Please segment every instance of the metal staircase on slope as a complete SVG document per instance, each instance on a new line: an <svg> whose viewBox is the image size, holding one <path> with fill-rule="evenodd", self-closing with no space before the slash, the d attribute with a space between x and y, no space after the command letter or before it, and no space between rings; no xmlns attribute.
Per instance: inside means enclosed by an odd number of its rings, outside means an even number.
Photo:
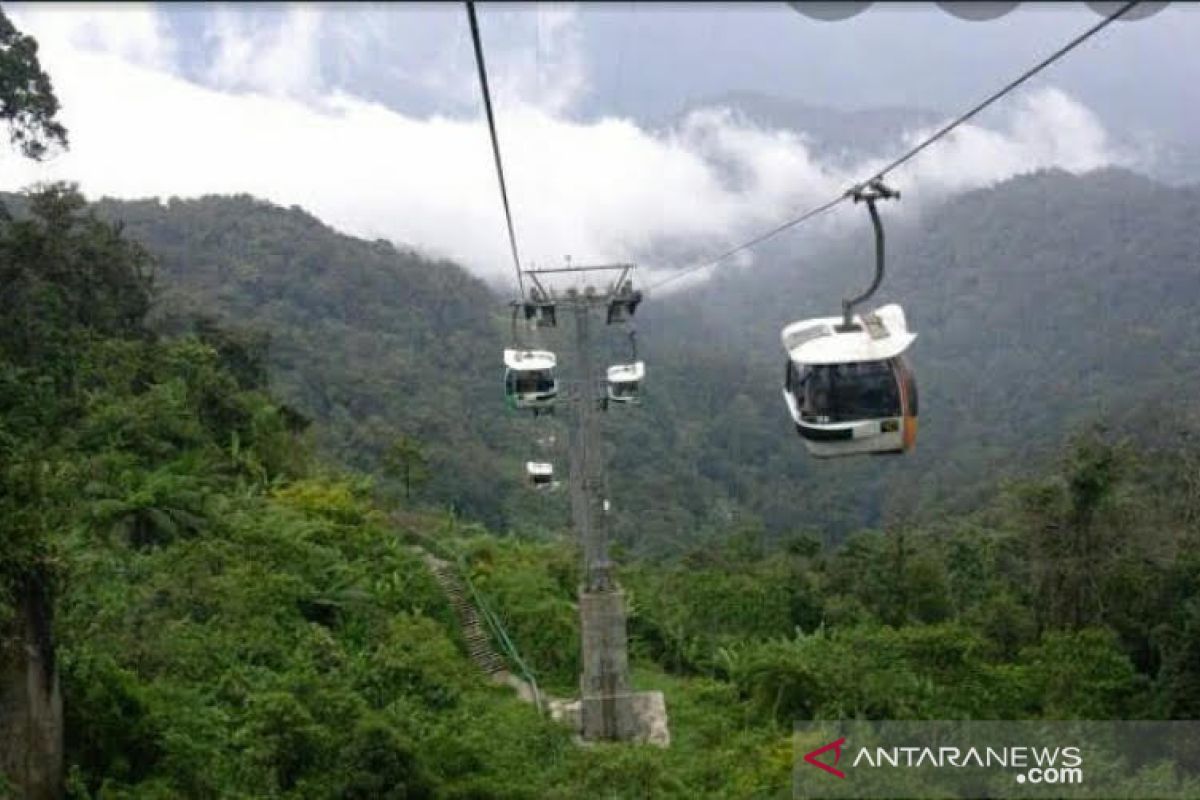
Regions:
<svg viewBox="0 0 1200 800"><path fill-rule="evenodd" d="M508 671L505 662L492 646L491 640L475 607L468 596L466 588L454 565L426 553L425 559L435 579L446 595L458 621L466 643L469 656L473 662L489 675L496 675Z"/></svg>

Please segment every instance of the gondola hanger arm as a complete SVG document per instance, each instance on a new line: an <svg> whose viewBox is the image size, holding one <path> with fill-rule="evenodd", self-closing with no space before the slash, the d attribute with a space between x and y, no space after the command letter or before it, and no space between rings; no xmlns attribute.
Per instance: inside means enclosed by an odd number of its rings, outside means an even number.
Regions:
<svg viewBox="0 0 1200 800"><path fill-rule="evenodd" d="M858 330L853 321L853 308L872 297L882 282L885 269L885 240L883 226L875 205L878 200L899 199L900 192L886 186L879 177L862 184L857 185L846 192L846 196L852 198L855 203L863 202L867 204L875 234L876 267L873 281L867 289L856 297L843 300L843 323L839 328L840 332Z"/></svg>

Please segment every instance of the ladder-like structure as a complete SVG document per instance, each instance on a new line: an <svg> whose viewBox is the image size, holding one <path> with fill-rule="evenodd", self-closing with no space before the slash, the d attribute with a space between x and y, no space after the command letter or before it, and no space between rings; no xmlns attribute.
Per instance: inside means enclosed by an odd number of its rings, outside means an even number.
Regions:
<svg viewBox="0 0 1200 800"><path fill-rule="evenodd" d="M424 558L435 579L445 594L456 616L466 644L469 658L488 675L495 675L507 671L506 663L493 647L486 629L455 566L426 552Z"/></svg>
<svg viewBox="0 0 1200 800"><path fill-rule="evenodd" d="M434 539L417 531L410 519L395 513L392 518L413 550L423 561L447 599L459 625L472 663L482 670L493 684L506 686L516 692L520 699L535 706L539 713L569 725L578 732L582 731L582 700L574 701L543 695L532 672L522 658L500 620L470 579L465 560L461 555ZM661 693L642 693L657 695L657 715L662 724L656 726L652 723L645 741L661 746L667 746L670 740Z"/></svg>
<svg viewBox="0 0 1200 800"><path fill-rule="evenodd" d="M470 659L495 683L508 686L517 692L521 699L534 705L541 714L546 712L542 694L532 673L522 659L496 616L487 606L478 592L462 572L463 566L437 557L424 548L418 548L422 557L451 606L465 641ZM498 642L507 656L507 660L495 649L493 642ZM509 667L510 661L520 674L513 674Z"/></svg>

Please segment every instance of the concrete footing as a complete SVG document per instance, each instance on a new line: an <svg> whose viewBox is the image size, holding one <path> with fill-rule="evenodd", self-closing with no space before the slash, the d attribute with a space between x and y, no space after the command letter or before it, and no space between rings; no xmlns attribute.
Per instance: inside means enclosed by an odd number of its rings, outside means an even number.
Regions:
<svg viewBox="0 0 1200 800"><path fill-rule="evenodd" d="M618 697L614 700L632 720L632 735L627 735L626 740L634 743L665 747L670 745L669 723L663 693L659 691L632 692ZM583 736L582 701L551 699L548 704L551 717L575 730L582 744L597 737Z"/></svg>
<svg viewBox="0 0 1200 800"><path fill-rule="evenodd" d="M582 664L579 730L583 739L651 742L664 746L669 743L665 700L660 692L633 692L630 687L624 594L618 587L608 591L591 592L580 590Z"/></svg>

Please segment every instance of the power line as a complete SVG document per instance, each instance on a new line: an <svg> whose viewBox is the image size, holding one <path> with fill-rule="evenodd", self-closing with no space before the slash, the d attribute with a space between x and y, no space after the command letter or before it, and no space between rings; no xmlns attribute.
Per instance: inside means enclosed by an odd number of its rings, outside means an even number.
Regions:
<svg viewBox="0 0 1200 800"><path fill-rule="evenodd" d="M716 266L731 256L750 248L786 230L802 223L831 209L852 195L855 191L876 181L880 181L891 171L906 163L924 150L1057 61L1136 6L1140 0L1132 0L1110 15L1083 32L1004 86L981 101L879 171L870 177L830 200L805 212L746 242L728 250L713 259L678 272L650 286L652 290L699 270Z"/></svg>
<svg viewBox="0 0 1200 800"><path fill-rule="evenodd" d="M1041 71L1070 52L1092 36L1122 16L1138 4L1139 0L1132 0L1112 14L1085 31L1006 85L948 124L905 154L863 182L864 185L883 178L894 169L902 165L960 125L969 120L1011 91L1017 88Z"/></svg>
<svg viewBox="0 0 1200 800"><path fill-rule="evenodd" d="M648 290L656 289L686 275L704 269L716 266L730 257L738 253L751 248L765 241L786 230L802 223L829 210L847 199L847 194L837 196L823 204L807 211L801 215L785 222L768 231L763 233L748 241L727 250L713 259L680 271L651 285Z"/></svg>
<svg viewBox="0 0 1200 800"><path fill-rule="evenodd" d="M485 108L500 191L504 210L512 258L520 297L525 298L523 279L502 161L480 35L473 0L467 0L466 4L479 80Z"/></svg>

